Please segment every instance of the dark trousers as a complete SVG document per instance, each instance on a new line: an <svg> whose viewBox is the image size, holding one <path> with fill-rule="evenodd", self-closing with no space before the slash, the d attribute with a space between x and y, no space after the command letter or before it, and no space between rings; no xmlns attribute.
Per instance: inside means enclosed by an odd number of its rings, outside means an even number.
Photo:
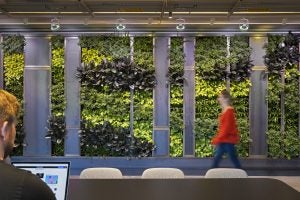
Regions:
<svg viewBox="0 0 300 200"><path fill-rule="evenodd" d="M221 143L217 145L216 146L215 153L215 157L214 158L212 168L218 168L219 166L219 164L224 154L227 153L227 154L236 168L241 168L241 165L237 157L236 149L235 148L234 144L228 143Z"/></svg>

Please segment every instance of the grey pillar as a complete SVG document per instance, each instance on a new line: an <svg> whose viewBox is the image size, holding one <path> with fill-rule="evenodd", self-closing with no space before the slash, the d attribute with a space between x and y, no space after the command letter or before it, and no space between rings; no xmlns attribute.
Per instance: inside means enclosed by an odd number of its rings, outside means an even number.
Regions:
<svg viewBox="0 0 300 200"><path fill-rule="evenodd" d="M169 60L169 55L170 37L154 37L154 57L155 73L157 81L157 84L154 91L154 119L153 136L154 144L156 145L156 149L153 153L154 156L169 156L169 148L170 138L169 140L170 133L169 124L170 108L169 97L170 93L167 75L169 66L170 65Z"/></svg>
<svg viewBox="0 0 300 200"><path fill-rule="evenodd" d="M266 68L264 64L263 56L265 55L265 50L262 48L267 41L267 37L250 37L250 45L252 49L251 58L253 61L254 67L251 76L250 102L249 104L250 108L249 110L250 124L250 138L253 140L250 144L250 157L267 157L267 149L266 134L268 126L268 110L266 98L268 80L266 72Z"/></svg>
<svg viewBox="0 0 300 200"><path fill-rule="evenodd" d="M0 89L3 89L4 87L4 59L3 61L4 57L2 48L1 47L0 52ZM0 37L0 42L4 41L3 40L3 38L1 35Z"/></svg>
<svg viewBox="0 0 300 200"><path fill-rule="evenodd" d="M50 100L49 96L50 92L50 51L49 38L45 37L25 37L26 41L25 52L24 86L24 105L25 109L24 120L25 135L26 133L25 141L26 145L24 148L24 156L51 156L51 143L50 139L46 139L45 136L48 133L46 128L48 125L47 121L50 114L50 108L49 110Z"/></svg>
<svg viewBox="0 0 300 200"><path fill-rule="evenodd" d="M80 83L76 77L77 69L81 64L81 49L79 45L78 46L79 41L79 37L66 37L65 40L65 83L66 105L65 115L66 125L65 150L65 156L80 156L80 141L79 137L80 123Z"/></svg>
<svg viewBox="0 0 300 200"><path fill-rule="evenodd" d="M184 127L183 148L183 152L184 156L194 156L195 154L195 137L194 132L195 110L195 67L194 69L195 61L195 54L194 56L195 48L195 37L185 37L184 40L184 52L185 56L184 73L184 87L183 94L184 100L183 98L184 106Z"/></svg>

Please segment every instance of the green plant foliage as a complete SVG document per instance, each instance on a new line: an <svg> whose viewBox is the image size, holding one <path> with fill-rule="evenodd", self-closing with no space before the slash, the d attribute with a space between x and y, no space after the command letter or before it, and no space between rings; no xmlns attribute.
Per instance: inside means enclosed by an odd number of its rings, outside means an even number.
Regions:
<svg viewBox="0 0 300 200"><path fill-rule="evenodd" d="M64 41L65 37L61 35L57 35L52 37L51 36L50 42L51 40L51 48L54 49L63 49L64 47Z"/></svg>
<svg viewBox="0 0 300 200"><path fill-rule="evenodd" d="M248 44L248 37L230 37L230 56L227 57L226 45L227 47L226 37L206 37L196 38L196 47L195 51L196 67L196 118L195 125L196 147L196 155L202 157L208 157L213 155L213 149L211 145L211 139L216 133L218 115L221 111L216 99L221 90L225 89L226 84L225 83L226 77L231 78L231 83L230 90L234 100L233 104L236 111L241 140L237 147L239 156L248 156L249 146L249 116L248 118L249 108L248 102L249 96L249 89L250 83L248 78L249 76L250 68L253 66L250 60L250 56L251 50ZM230 73L226 72L226 67L229 63L231 69Z"/></svg>
<svg viewBox="0 0 300 200"><path fill-rule="evenodd" d="M247 80L250 75L251 69L253 65L250 59L251 51L251 49L249 45L248 37L238 36L234 36L230 38L230 55L229 59L230 67L230 72L228 75L229 79L235 81L242 81Z"/></svg>
<svg viewBox="0 0 300 200"><path fill-rule="evenodd" d="M52 155L57 156L64 156L64 138L66 133L65 126L65 121L64 114L66 105L66 101L64 91L64 37L59 35L57 36L51 37L52 56L51 59L51 115L48 120L48 137L51 137L52 145Z"/></svg>
<svg viewBox="0 0 300 200"><path fill-rule="evenodd" d="M104 123L104 121L108 121L115 127L122 127L126 128L129 127L129 103L130 105L129 91L120 93L121 92L116 92L104 91L100 93L96 90L91 88L86 87L81 87L81 118L94 124Z"/></svg>
<svg viewBox="0 0 300 200"><path fill-rule="evenodd" d="M202 80L198 77L196 77L196 96L195 94L196 102L196 109L195 132L195 137L196 147L195 152L196 156L203 157L213 156L213 149L211 145L211 138L215 135L216 131L217 124L218 114L221 110L216 100L218 95L223 88L224 90L224 82L219 82Z"/></svg>
<svg viewBox="0 0 300 200"><path fill-rule="evenodd" d="M26 45L24 36L20 35L8 35L3 37L3 42L0 44L2 49L4 53L4 54L8 55L19 54L23 54L24 50L24 46Z"/></svg>
<svg viewBox="0 0 300 200"><path fill-rule="evenodd" d="M87 64L92 63L97 66L98 65L105 59L109 61L113 60L112 59L112 58L108 56L109 57L105 57L105 55L99 55L99 51L96 49L92 49L82 48L82 63Z"/></svg>
<svg viewBox="0 0 300 200"><path fill-rule="evenodd" d="M217 81L226 79L226 67L228 62L227 53L227 44L226 37L222 36L222 37L196 37L195 57L196 63L195 62L196 72L197 76L201 77L201 79L206 80Z"/></svg>
<svg viewBox="0 0 300 200"><path fill-rule="evenodd" d="M134 135L138 138L150 142L152 141L153 119L153 92L149 90L150 91L142 91L140 90L135 92L134 101ZM153 57L153 37L135 37L133 47L134 45L134 52L133 59L136 64L144 67L151 70L154 70Z"/></svg>
<svg viewBox="0 0 300 200"><path fill-rule="evenodd" d="M134 61L137 65L146 66L147 68L154 69L153 56L153 38L151 37L135 37L134 40Z"/></svg>
<svg viewBox="0 0 300 200"><path fill-rule="evenodd" d="M63 144L64 139L66 135L66 130L65 117L63 116L52 116L48 121L49 126L46 137L50 137L52 142L55 144Z"/></svg>
<svg viewBox="0 0 300 200"><path fill-rule="evenodd" d="M78 77L81 81L82 85L95 89L99 91L103 90L103 88L107 88L113 91L119 90L120 91L129 91L130 87L134 87L134 90L152 90L155 85L154 69L149 69L137 65L128 58L124 57L122 58L115 59L111 62L103 60L100 65L96 66L92 63L83 66L82 68L78 69Z"/></svg>
<svg viewBox="0 0 300 200"><path fill-rule="evenodd" d="M184 42L182 37L171 37L170 58L169 78L170 86L170 155L177 157L183 155L183 130L184 126L183 121L183 87L184 59L183 42Z"/></svg>
<svg viewBox="0 0 300 200"><path fill-rule="evenodd" d="M170 65L168 73L168 76L170 85L174 86L177 85L182 87L183 85L184 77L183 79L184 72L183 68L184 64L184 57L183 42L184 42L182 37L171 37L171 41L170 54L169 59L170 57Z"/></svg>
<svg viewBox="0 0 300 200"><path fill-rule="evenodd" d="M298 37L293 34L290 31L286 36L280 35L269 35L268 38L268 42L265 46L266 51L266 55L264 57L264 61L267 67L268 67L268 71L274 73L279 73L285 68L289 69L293 67L293 65L297 65L299 61L300 54L299 53L299 42Z"/></svg>
<svg viewBox="0 0 300 200"><path fill-rule="evenodd" d="M268 68L269 73L268 88L268 131L267 135L268 151L268 155L273 158L285 158L290 159L295 157L299 157L299 151L300 141L298 133L299 107L299 73L296 59L299 58L298 39L293 34L289 33L287 36L279 35L269 35L268 40L268 44L265 45L266 51L265 62ZM281 133L281 95L284 94L284 102L285 110L284 114L285 122L285 131ZM281 81L281 73L284 73L285 81L284 86Z"/></svg>
<svg viewBox="0 0 300 200"><path fill-rule="evenodd" d="M236 113L237 120L240 136L240 141L238 145L237 144L237 149L239 156L244 157L250 156L249 155L249 148L250 140L249 133L250 131L249 126L250 128L249 119L249 101L250 83L249 79L242 79L245 81L239 82L232 81L231 84L230 90L233 98L233 105L235 109ZM245 76L247 76L246 73Z"/></svg>
<svg viewBox="0 0 300 200"><path fill-rule="evenodd" d="M114 58L129 57L130 53L130 37L126 36L122 37L110 35L101 35L97 36L81 36L80 39L79 45L83 48L90 50L97 50L100 57L102 57L100 55L104 56L106 58L110 57Z"/></svg>
<svg viewBox="0 0 300 200"><path fill-rule="evenodd" d="M101 93L99 88L82 85L81 92L81 102L82 118L94 126L108 122L113 126L128 129L129 125L129 107L130 103L129 94L129 83L133 82L129 82L125 83L120 83L125 90L112 92L107 85L101 88ZM153 106L152 91L141 90L143 91L136 90L134 96L135 105L134 110L134 135L143 141L151 141L152 139L151 135L152 131L152 112ZM116 55L123 55L120 57L124 57L125 53L118 53L120 45L116 45L112 44L119 39L115 37L111 38L105 38L106 45L114 45L115 47L113 54L108 51L102 49L103 38L100 36L100 41L96 41L95 37L90 38L86 37L87 40L96 45L92 47L88 45L83 44L82 55L82 61L86 64L93 62L91 65L98 66L104 59L110 62L121 58ZM139 66L144 66L140 68L141 72L148 71L155 71L149 64L153 62L152 53L145 53L147 51L152 52L152 42L150 48L146 48L141 51L139 51L139 46L135 46L135 50L141 52L145 55L152 55L148 58L151 62L143 62L135 58L135 62ZM82 155L100 155L107 156L111 155L108 151L104 151L99 148L95 148L91 145L82 145ZM125 75L129 73L133 75L128 75L129 79L127 80L134 80L133 73L132 73L121 66L119 68ZM128 41L127 52L130 52L129 43L129 38L120 38L125 41ZM144 42L149 45L148 38L144 39L146 41L139 43L144 45ZM133 141L132 145L140 145ZM121 156L121 154L112 153L114 155ZM136 52L134 56L140 56ZM80 143L84 143L83 138ZM151 37L149 41L153 41ZM120 80L123 76L119 76ZM136 85L137 89L140 85ZM125 154L123 156L128 155L121 151Z"/></svg>
<svg viewBox="0 0 300 200"><path fill-rule="evenodd" d="M52 115L56 116L60 116L64 114L66 103L64 92L64 49L60 48L56 48L58 49L52 49L52 54L51 79L51 111Z"/></svg>
<svg viewBox="0 0 300 200"><path fill-rule="evenodd" d="M149 141L144 141L135 137L131 137L129 129L123 128L116 128L112 126L109 122L105 122L102 124L98 124L94 125L87 121L82 121L81 126L81 150L86 153L83 155L90 156L125 156L144 157L151 156L154 148L153 144L148 142Z"/></svg>
<svg viewBox="0 0 300 200"><path fill-rule="evenodd" d="M20 102L21 104L21 108L24 108L23 107L23 85L24 63L24 56L23 54L15 53L13 54L5 53L4 58L4 85L5 83L4 89L11 93L15 95ZM23 119L24 113L23 109L21 109L20 116L19 114L16 130L16 138L15 143L17 147L14 150L12 155L19 156L23 155L24 136L25 138Z"/></svg>

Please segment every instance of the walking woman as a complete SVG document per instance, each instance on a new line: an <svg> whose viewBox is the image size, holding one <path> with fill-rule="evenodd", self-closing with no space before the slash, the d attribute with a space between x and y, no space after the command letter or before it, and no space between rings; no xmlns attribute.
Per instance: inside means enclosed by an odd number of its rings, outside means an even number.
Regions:
<svg viewBox="0 0 300 200"><path fill-rule="evenodd" d="M226 90L222 90L217 99L222 109L222 111L219 116L219 120L218 131L212 140L212 144L215 145L215 154L213 162L212 168L217 168L223 156L226 152L229 157L236 168L241 168L241 165L238 159L235 146L239 141L239 134L237 126L235 112L232 106L230 93Z"/></svg>

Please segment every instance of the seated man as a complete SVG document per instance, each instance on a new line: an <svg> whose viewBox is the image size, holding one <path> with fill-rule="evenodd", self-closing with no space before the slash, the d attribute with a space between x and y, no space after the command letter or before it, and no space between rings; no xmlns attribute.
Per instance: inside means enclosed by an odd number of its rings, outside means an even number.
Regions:
<svg viewBox="0 0 300 200"><path fill-rule="evenodd" d="M15 128L16 124L16 120L20 106L15 96L5 91L0 89L0 199L15 200L52 200L56 199L54 194L48 186L38 177L24 170L18 169L11 165L5 163L4 161L12 150L13 149L16 132Z"/></svg>

